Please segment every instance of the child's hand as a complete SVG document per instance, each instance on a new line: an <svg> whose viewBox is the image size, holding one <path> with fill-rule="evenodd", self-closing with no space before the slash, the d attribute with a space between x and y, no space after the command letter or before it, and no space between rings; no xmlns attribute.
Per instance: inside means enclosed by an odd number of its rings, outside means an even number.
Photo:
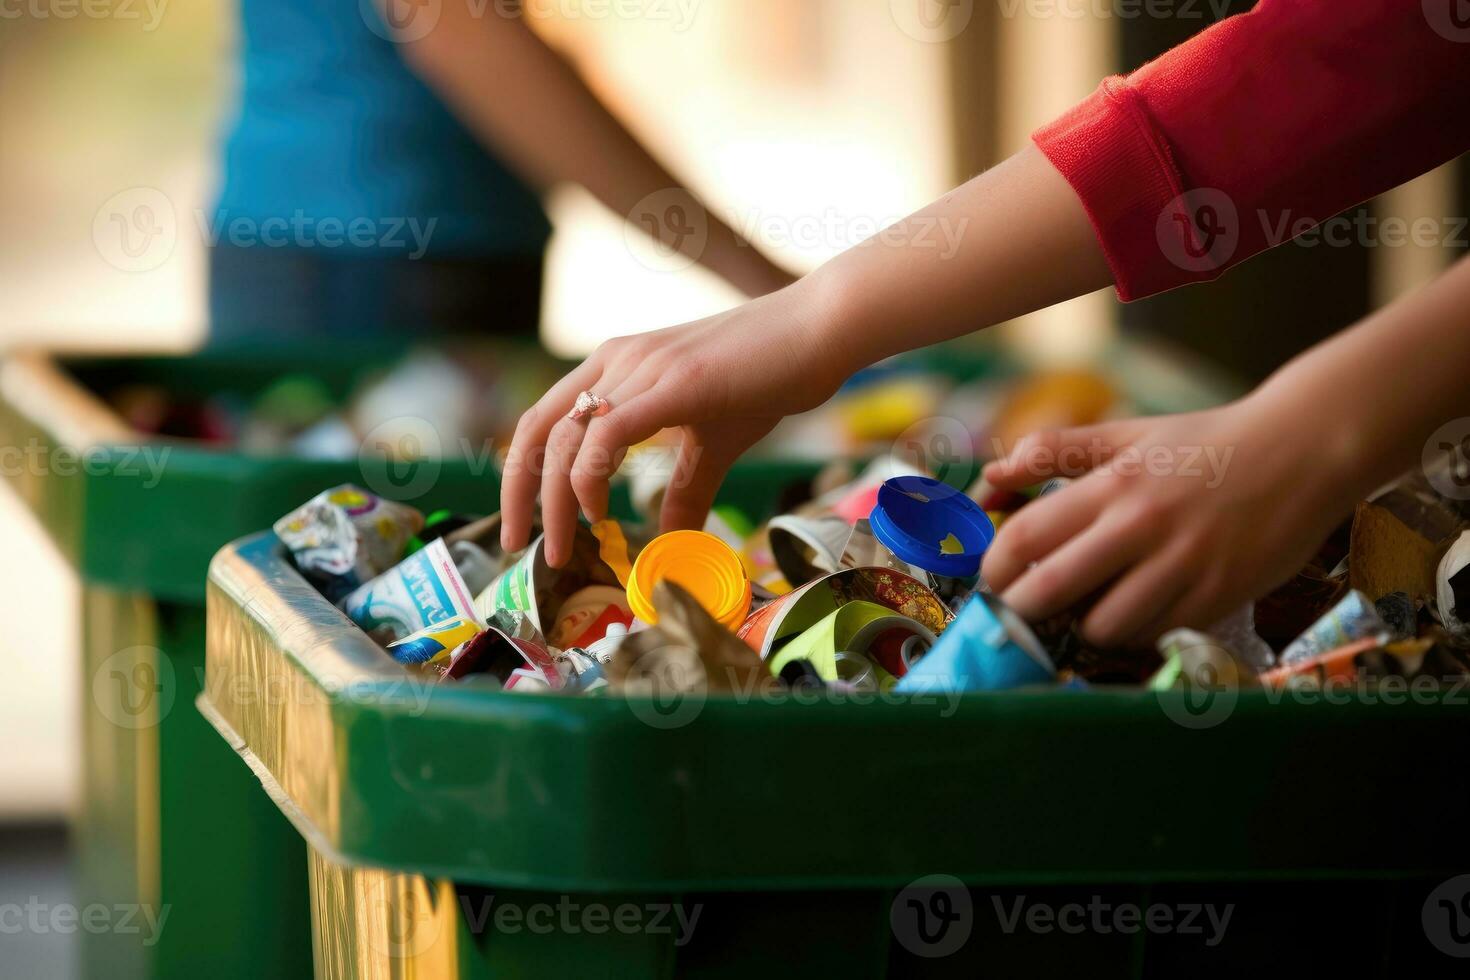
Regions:
<svg viewBox="0 0 1470 980"><path fill-rule="evenodd" d="M854 368L838 346L824 340L827 318L807 281L727 313L689 325L609 341L559 383L521 418L506 463L502 489L503 545L511 551L527 546L537 489L541 494L547 561L556 568L569 556L579 508L593 521L606 516L609 480L629 448L667 428L683 428L680 456L664 500L661 522L664 529L701 528L729 466L784 416L812 409L830 397ZM590 391L611 403L606 415L580 421L568 418L579 392Z"/></svg>
<svg viewBox="0 0 1470 980"><path fill-rule="evenodd" d="M1100 646L1151 642L1166 629L1184 626L1205 630L1242 604L1283 583L1306 562L1354 503L1353 480L1338 479L1332 449L1313 436L1313 427L1258 395L1223 408L1189 415L1123 421L1030 437L1006 459L986 466L985 477L1000 489L1018 489L1057 475L1081 479L1027 506L1003 525L983 564L987 581L1026 619L1037 621L1095 599L1083 622L1083 637Z"/></svg>

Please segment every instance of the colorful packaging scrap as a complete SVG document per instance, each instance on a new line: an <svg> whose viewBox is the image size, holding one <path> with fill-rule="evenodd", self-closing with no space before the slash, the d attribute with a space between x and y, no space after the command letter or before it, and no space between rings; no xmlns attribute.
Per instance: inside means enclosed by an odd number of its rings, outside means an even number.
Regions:
<svg viewBox="0 0 1470 980"><path fill-rule="evenodd" d="M447 663L456 649L481 633L485 628L474 619L462 616L456 616L427 627L407 638L390 643L387 650L398 662L408 665L431 665L441 662Z"/></svg>
<svg viewBox="0 0 1470 980"><path fill-rule="evenodd" d="M340 604L349 619L384 643L404 640L429 627L454 618L478 621L471 594L443 539L438 539L347 596Z"/></svg>
<svg viewBox="0 0 1470 980"><path fill-rule="evenodd" d="M810 691L912 694L981 692L1041 686L1085 692L1106 685L1172 689L1296 689L1398 678L1463 678L1470 669L1470 510L1431 498L1429 484L1414 474L1359 508L1292 581L1256 603L1247 603L1207 630L1173 629L1150 650L1094 648L1081 635L1088 601L1033 628L986 590L979 568L996 530L987 508L1004 518L1035 499L976 485L966 495L887 458L855 477L852 468L833 467L789 498L787 511L759 528L729 508L706 530L653 535L646 527L609 520L577 530L571 559L559 570L546 564L541 537L519 555L499 550L499 518L437 513L426 523L416 511L349 486L325 492L277 523L277 532L304 574L403 665L447 682L469 679L519 693L648 695L673 692L754 693L785 687Z"/></svg>
<svg viewBox="0 0 1470 980"><path fill-rule="evenodd" d="M356 486L342 485L319 495L274 524L275 533L290 551L298 569L329 598L334 601L393 566L401 558L410 539L423 527L423 518L415 508L382 499Z"/></svg>
<svg viewBox="0 0 1470 980"><path fill-rule="evenodd" d="M993 596L978 595L971 599L929 653L912 666L895 688L902 693L937 693L1004 690L1028 686L1054 683L1057 669L1033 632L1015 613Z"/></svg>

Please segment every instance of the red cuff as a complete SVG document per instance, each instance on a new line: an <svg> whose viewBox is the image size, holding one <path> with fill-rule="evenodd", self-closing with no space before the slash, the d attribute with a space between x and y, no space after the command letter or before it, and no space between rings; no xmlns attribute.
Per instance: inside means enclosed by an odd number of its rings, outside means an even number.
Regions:
<svg viewBox="0 0 1470 980"><path fill-rule="evenodd" d="M1217 277L1219 269L1181 269L1178 262L1160 262L1161 252L1188 255L1198 250L1196 240L1184 241L1183 225L1177 225L1172 216L1184 186L1166 143L1158 136L1126 80L1116 76L1106 80L1092 96L1034 134L1032 139L1078 194L1099 239L1114 277L1119 299L1129 302L1185 283Z"/></svg>

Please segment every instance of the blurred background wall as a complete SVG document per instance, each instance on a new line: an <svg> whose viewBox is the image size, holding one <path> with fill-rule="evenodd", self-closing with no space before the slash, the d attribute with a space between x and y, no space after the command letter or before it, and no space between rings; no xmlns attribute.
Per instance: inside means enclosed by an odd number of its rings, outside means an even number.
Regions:
<svg viewBox="0 0 1470 980"><path fill-rule="evenodd" d="M566 0L541 6L533 22L569 54L613 108L740 229L795 268L807 270L1025 144L1029 131L1090 92L1102 75L1139 63L1205 26L1210 9L1243 10L1246 4L1180 4L1172 17L1143 21L1106 0L686 0L687 20L618 19ZM203 337L205 243L197 216L210 200L216 178L215 142L232 109L235 11L229 0L108 0L0 0L0 344L80 348L185 348ZM1006 341L1047 362L1084 358L1123 325L1162 333L1254 376L1281 355L1343 325L1370 305L1422 282L1446 263L1448 247L1285 249L1211 287L1172 294L1124 313L1106 291L1038 314L1000 330ZM0 494L0 624L0 817L55 818L74 800L76 666L75 580L7 492ZM618 220L576 189L553 194L554 237L542 332L563 353L582 353L607 336L668 325L727 307L738 297L700 270L655 271L639 261ZM127 272L103 241L112 224L155 190L167 206L154 216L175 247L157 267ZM1462 175L1446 169L1374 205L1401 216L1464 214Z"/></svg>

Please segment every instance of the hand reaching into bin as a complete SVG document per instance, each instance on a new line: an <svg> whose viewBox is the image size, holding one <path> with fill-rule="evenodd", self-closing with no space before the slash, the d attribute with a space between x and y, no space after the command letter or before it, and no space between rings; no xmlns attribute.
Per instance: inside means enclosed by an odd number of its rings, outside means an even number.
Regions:
<svg viewBox="0 0 1470 980"><path fill-rule="evenodd" d="M518 429L503 493L506 547L525 546L536 485L540 484L552 562L564 559L578 500L593 518L606 506L606 477L626 447L666 427L684 427L684 454L702 453L694 477L665 504L664 527L698 525L728 464L781 416L825 398L848 373L895 353L948 339L1113 283L1124 301L1209 278L1275 243L1255 215L1332 215L1470 148L1455 96L1470 79L1465 47L1427 28L1419 11L1382 1L1355 6L1267 0L1251 14L1232 17L1126 79L1109 79L1093 97L1037 133L1033 146L785 291L709 321L609 345L543 399ZM1035 618L1102 592L1087 625L1094 639L1123 640L1186 622L1196 626L1267 589L1303 560L1352 503L1408 463L1465 387L1458 376L1470 358L1470 334L1456 325L1470 287L1470 266L1463 265L1432 290L1399 305L1292 363L1245 402L1203 415L1116 426L1081 436L1112 450L1234 449L1237 458L1211 493L1176 473L1125 478L1107 462L999 534L986 569ZM990 471L1008 486L1044 475L1014 458ZM607 400L607 416L568 418L583 391ZM935 226L952 231L953 250L935 248ZM1386 91L1376 79L1400 76L1413 81ZM1343 66L1324 83L1320 64ZM1293 149L1241 154L1240 147Z"/></svg>
<svg viewBox="0 0 1470 980"><path fill-rule="evenodd" d="M701 527L728 468L783 417L817 407L837 390L847 373L846 362L811 326L821 318L811 289L800 285L700 323L606 343L521 418L504 468L502 541L508 550L517 551L528 544L535 496L540 488L548 563L559 568L569 556L579 508L594 522L606 515L609 480L627 449L667 428L683 428L683 438L673 478L664 499L661 523L666 530ZM575 418L579 393L593 392L607 407L599 414Z"/></svg>

